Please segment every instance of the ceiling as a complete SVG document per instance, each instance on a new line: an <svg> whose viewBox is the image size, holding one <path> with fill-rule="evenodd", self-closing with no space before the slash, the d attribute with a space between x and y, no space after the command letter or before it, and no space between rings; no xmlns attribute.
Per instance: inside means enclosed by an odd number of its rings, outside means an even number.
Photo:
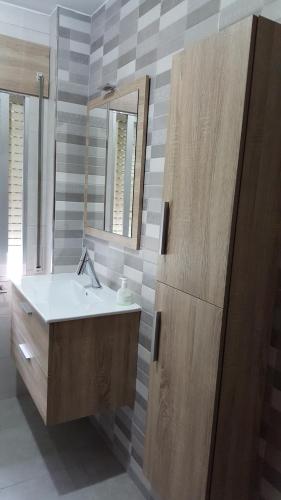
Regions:
<svg viewBox="0 0 281 500"><path fill-rule="evenodd" d="M96 9L104 3L104 0L6 0L6 4L7 3L30 9L44 13L49 14L53 11L57 4L61 6L91 15Z"/></svg>

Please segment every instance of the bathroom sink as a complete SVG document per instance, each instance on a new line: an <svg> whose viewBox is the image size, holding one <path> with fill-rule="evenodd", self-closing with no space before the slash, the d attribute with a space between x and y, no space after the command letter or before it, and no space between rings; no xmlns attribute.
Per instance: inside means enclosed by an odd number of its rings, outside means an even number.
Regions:
<svg viewBox="0 0 281 500"><path fill-rule="evenodd" d="M106 299L104 298L103 298L96 293L94 288L91 288L85 287L85 285L77 280L70 280L69 285L69 292L70 298L74 300L75 301L79 300L78 301L82 300L86 302L88 304L94 304L95 302L96 301L101 302Z"/></svg>
<svg viewBox="0 0 281 500"><path fill-rule="evenodd" d="M98 289L87 287L89 284L89 279L86 275L78 276L74 273L64 273L58 274L27 276L22 277L19 281L13 281L14 284L43 319L47 323L91 317L126 313L136 311L140 311L140 307L136 303L129 306L121 306L116 304L116 292L104 285Z"/></svg>
<svg viewBox="0 0 281 500"><path fill-rule="evenodd" d="M136 304L128 307L116 306L116 293L105 286L98 289L85 288L90 280L86 277L70 274L25 276L12 285L12 311L11 352L18 370L45 423L49 426L99 413L106 409L114 411L121 406L134 406L140 309Z"/></svg>

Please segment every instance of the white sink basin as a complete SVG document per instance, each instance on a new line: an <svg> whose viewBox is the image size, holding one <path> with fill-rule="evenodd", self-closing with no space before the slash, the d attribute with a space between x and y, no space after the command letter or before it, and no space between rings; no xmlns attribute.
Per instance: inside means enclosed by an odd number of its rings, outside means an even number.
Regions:
<svg viewBox="0 0 281 500"><path fill-rule="evenodd" d="M62 273L64 274L24 276L18 281L13 281L14 285L47 323L84 318L89 317L126 313L134 311L140 311L140 307L136 304L128 306L121 306L116 304L116 292L103 285L102 288L95 289L91 288L85 288L85 285L89 283L89 279L86 275L78 276L74 273Z"/></svg>

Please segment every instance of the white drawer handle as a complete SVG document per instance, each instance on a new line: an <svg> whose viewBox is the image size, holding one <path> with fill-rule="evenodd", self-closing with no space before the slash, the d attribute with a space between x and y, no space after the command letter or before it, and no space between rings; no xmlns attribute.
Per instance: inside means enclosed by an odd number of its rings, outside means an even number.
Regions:
<svg viewBox="0 0 281 500"><path fill-rule="evenodd" d="M26 359L28 360L32 358L32 356L27 347L26 348L26 344L19 344L19 347L21 351L25 358Z"/></svg>
<svg viewBox="0 0 281 500"><path fill-rule="evenodd" d="M28 303L24 302L21 302L20 305L21 309L28 315L32 315L32 310Z"/></svg>

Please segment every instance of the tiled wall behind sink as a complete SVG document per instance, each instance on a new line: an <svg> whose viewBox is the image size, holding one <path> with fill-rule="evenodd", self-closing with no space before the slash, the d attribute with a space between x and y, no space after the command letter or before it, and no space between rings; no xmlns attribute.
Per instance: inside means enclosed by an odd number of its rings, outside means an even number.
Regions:
<svg viewBox="0 0 281 500"><path fill-rule="evenodd" d="M95 249L96 271L116 289L118 285L118 278L123 274L129 278L129 284L136 294L136 299L142 306L139 342L135 408L133 412L126 408L120 410L114 415L102 415L99 421L106 433L111 439L115 449L124 462L129 464L131 474L147 494L150 488L143 475L142 470L148 391L149 368L155 291L155 281L159 236L167 120L169 104L171 62L174 54L202 36L207 36L218 31L220 0L201 2L198 9L198 2L162 0L132 0L126 1L116 0L107 2L92 18L89 95L93 97L99 94L99 87L108 82L119 85L147 74L151 79L147 144L146 154L142 224L141 249L136 251L114 247L99 240L87 238L86 243L90 249Z"/></svg>
<svg viewBox="0 0 281 500"><path fill-rule="evenodd" d="M120 275L129 277L129 284L136 294L136 299L142 306L138 358L138 366L136 387L137 391L134 411L124 408L113 414L101 415L99 421L120 457L129 464L131 474L144 490L149 491L149 487L142 473L142 467L147 403L150 354L155 289L155 280L159 234L167 122L169 105L171 61L174 54L201 38L212 34L248 15L255 13L260 13L273 19L281 19L281 1L258 0L110 0L97 11L92 18L89 92L90 98L99 95L99 88L107 82L119 85L147 74L151 77L151 85L145 171L144 199L143 203L141 249L137 251L115 247L98 239L86 238L86 244L90 250L95 249L96 268L101 278L117 289ZM274 500L281 497L281 444L267 467L262 483L262 500ZM262 439L262 451L266 450L268 425ZM276 420L281 428L281 415L275 411ZM277 378L275 365L275 381L280 378L281 368ZM281 400L280 392L275 392Z"/></svg>
<svg viewBox="0 0 281 500"><path fill-rule="evenodd" d="M58 7L57 30L57 110L56 133L56 166L54 254L53 259L55 272L66 272L74 270L79 260L81 253L83 234L84 188L84 175L86 152L86 118L88 94L88 76L89 64L91 17Z"/></svg>

